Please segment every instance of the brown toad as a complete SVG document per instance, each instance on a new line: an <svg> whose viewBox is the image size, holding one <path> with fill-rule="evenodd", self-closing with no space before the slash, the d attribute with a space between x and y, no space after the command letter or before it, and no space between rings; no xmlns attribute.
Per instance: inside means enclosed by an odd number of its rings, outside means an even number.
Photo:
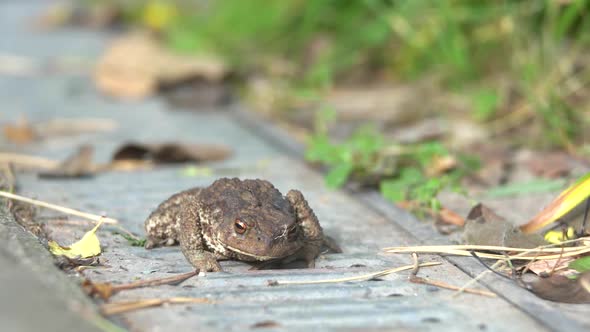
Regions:
<svg viewBox="0 0 590 332"><path fill-rule="evenodd" d="M296 190L290 190L285 197L269 182L264 180L246 180L221 178L208 187L190 189L174 195L159 205L145 222L145 228L148 238L146 249L161 245L172 245L179 242L183 253L191 264L202 271L221 271L218 260L235 259L249 262L262 261L274 261L289 262L301 258L312 268L323 244L337 252L341 251L331 240L324 237L322 229L316 216L300 192Z"/></svg>

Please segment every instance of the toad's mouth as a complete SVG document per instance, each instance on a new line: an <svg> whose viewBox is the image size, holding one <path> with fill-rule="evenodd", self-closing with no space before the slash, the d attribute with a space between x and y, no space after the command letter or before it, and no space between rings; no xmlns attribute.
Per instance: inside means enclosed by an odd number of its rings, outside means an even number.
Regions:
<svg viewBox="0 0 590 332"><path fill-rule="evenodd" d="M293 254L299 250L301 248L295 248L279 256L270 256L260 255L249 252L244 251L234 247L227 245L226 245L228 249L229 249L234 252L259 260L268 260L279 259L284 258Z"/></svg>

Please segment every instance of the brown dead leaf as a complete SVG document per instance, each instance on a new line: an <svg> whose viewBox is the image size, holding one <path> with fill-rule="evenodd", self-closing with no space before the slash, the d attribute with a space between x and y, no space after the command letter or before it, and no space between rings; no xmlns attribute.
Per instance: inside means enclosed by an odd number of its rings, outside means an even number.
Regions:
<svg viewBox="0 0 590 332"><path fill-rule="evenodd" d="M116 40L100 59L95 72L95 81L99 90L110 96L126 99L138 99L146 97L156 92L160 86L164 86L198 77L214 82L220 82L227 74L226 65L216 58L201 56L185 56L176 54L158 44L153 38L144 34L132 34Z"/></svg>
<svg viewBox="0 0 590 332"><path fill-rule="evenodd" d="M463 237L464 241L468 244L514 247L527 248L533 248L546 243L540 234L533 234L525 235L512 223L497 214L491 209L481 203L473 207L467 217L464 228Z"/></svg>
<svg viewBox="0 0 590 332"><path fill-rule="evenodd" d="M182 111L186 110L195 111L207 111L212 107L229 104L232 100L231 88L227 84L216 82L212 82L199 78L175 83L171 85L161 86L161 91L166 100L172 105L174 110L178 110Z"/></svg>
<svg viewBox="0 0 590 332"><path fill-rule="evenodd" d="M448 235L461 229L464 225L465 219L455 212L447 208L443 208L434 214L436 219L434 225L438 232L445 235Z"/></svg>
<svg viewBox="0 0 590 332"><path fill-rule="evenodd" d="M528 168L536 177L557 178L569 175L572 169L571 158L566 152L553 152L551 153L537 153L530 157L526 164Z"/></svg>
<svg viewBox="0 0 590 332"><path fill-rule="evenodd" d="M505 183L509 175L513 157L513 153L505 147L492 144L487 142L484 144L475 144L467 148L466 152L478 158L481 162L481 166L473 175L468 178L472 185L482 186L497 186L503 183Z"/></svg>
<svg viewBox="0 0 590 332"><path fill-rule="evenodd" d="M38 211L36 207L32 205L24 203L19 201L9 200L8 202L9 210L17 222L28 231L33 234L39 238L46 238L47 234L45 228L42 224L38 223L36 219Z"/></svg>
<svg viewBox="0 0 590 332"><path fill-rule="evenodd" d="M39 173L39 177L44 178L78 178L92 176L97 170L93 162L94 148L90 145L81 145L75 153L66 159L55 168L56 169L46 171Z"/></svg>
<svg viewBox="0 0 590 332"><path fill-rule="evenodd" d="M64 255L54 256L56 266L63 270L77 269L81 267L86 267L95 266L100 264L100 260L98 256L83 258L79 257L71 258ZM81 270L76 270L79 271Z"/></svg>
<svg viewBox="0 0 590 332"><path fill-rule="evenodd" d="M590 272L586 272L579 275L577 279L571 279L565 276L558 274L554 274L545 278L539 277L535 277L534 281L530 282L526 282L530 291L544 299L557 302L570 303L590 303L590 276Z"/></svg>
<svg viewBox="0 0 590 332"><path fill-rule="evenodd" d="M575 257L561 257L563 258L548 260L538 260L531 262L527 265L527 269L534 273L538 275L544 275L549 274L556 271L561 271L560 274L567 274L568 270L573 271L568 269L568 264L572 261L576 259Z"/></svg>
<svg viewBox="0 0 590 332"><path fill-rule="evenodd" d="M112 119L100 118L78 118L74 119L66 118L56 118L46 121L39 122L33 124L34 129L38 136L45 139L50 138L72 136L89 133L110 132L114 130L118 127L118 123Z"/></svg>
<svg viewBox="0 0 590 332"><path fill-rule="evenodd" d="M17 144L26 144L31 142L38 138L33 128L26 118L22 117L14 124L5 124L3 128L3 133L7 140Z"/></svg>
<svg viewBox="0 0 590 332"><path fill-rule="evenodd" d="M231 154L231 150L226 146L221 145L169 143L157 144L128 143L119 148L113 155L113 161L130 160L148 160L157 163L169 163L194 162L217 161L225 159Z"/></svg>
<svg viewBox="0 0 590 332"><path fill-rule="evenodd" d="M112 131L117 127L117 123L109 119L92 118L62 119L57 118L45 121L31 123L23 117L13 124L5 124L3 127L3 133L6 138L13 143L22 144L58 137L79 135L87 133Z"/></svg>
<svg viewBox="0 0 590 332"><path fill-rule="evenodd" d="M148 280L143 280L126 284L114 285L110 283L96 283L87 279L83 281L82 286L83 290L90 296L97 296L107 301L111 296L120 291L138 288L165 285L176 285L198 274L199 270L177 275L171 277L159 278Z"/></svg>
<svg viewBox="0 0 590 332"><path fill-rule="evenodd" d="M281 326L278 322L271 320L264 320L266 321L261 321L254 324L250 327L251 329L270 328L276 328Z"/></svg>
<svg viewBox="0 0 590 332"><path fill-rule="evenodd" d="M335 89L323 99L326 104L331 105L334 109L338 111L338 119L346 122L353 121L361 121L374 120L386 124L406 125L419 119L423 119L427 114L429 108L416 102L417 100L424 101L423 95L432 93L432 87L427 84L421 84L421 89L416 89L416 87L404 86L374 86L358 88L343 88ZM420 90L421 98L415 94Z"/></svg>
<svg viewBox="0 0 590 332"><path fill-rule="evenodd" d="M39 16L35 18L33 24L35 28L46 30L70 25L80 27L85 27L97 29L112 26L122 20L122 8L113 4L106 2L94 2L86 4L75 2L59 2L50 6Z"/></svg>
<svg viewBox="0 0 590 332"><path fill-rule="evenodd" d="M116 171L121 171L125 172L128 171L149 170L154 168L154 163L149 160L138 160L130 159L126 160L125 159L121 160L114 160L109 164L105 166L105 170Z"/></svg>
<svg viewBox="0 0 590 332"><path fill-rule="evenodd" d="M434 177L439 176L452 170L457 167L457 159L453 156L449 155L447 156L438 156L434 158L431 163L426 170L426 174L430 177Z"/></svg>
<svg viewBox="0 0 590 332"><path fill-rule="evenodd" d="M449 224L459 226L464 226L465 222L465 219L461 216L455 212L444 207L438 212L437 219L446 224Z"/></svg>

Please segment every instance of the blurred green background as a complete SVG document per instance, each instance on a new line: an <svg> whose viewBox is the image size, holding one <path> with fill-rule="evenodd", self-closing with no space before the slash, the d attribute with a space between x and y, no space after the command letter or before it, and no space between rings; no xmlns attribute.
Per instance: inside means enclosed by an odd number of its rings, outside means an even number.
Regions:
<svg viewBox="0 0 590 332"><path fill-rule="evenodd" d="M373 86L404 86L414 90L416 107L406 110L410 114L417 108L429 109L427 114L471 121L488 134L490 144L500 143L516 148L559 149L582 158L588 158L588 145L584 140L589 124L590 93L587 87L590 76L589 54L590 48L590 0L399 0L305 0L129 1L101 1L87 1L90 6L116 6L121 12L125 24L151 31L169 49L186 54L213 54L224 59L241 82L240 91L248 91L248 78L261 76L271 83L273 97L259 102L279 117L293 118L292 113L313 108L313 120L309 126L307 159L328 166L327 184L337 187L356 177L361 183L380 187L384 194L394 200L418 200L435 208L437 203L431 199L441 188L457 182L467 171L477 168L477 161L463 154L462 150L450 152L448 143L444 138L401 145L388 141L379 130L363 128L335 142L327 129L338 117L338 109L331 105L327 96L343 87L369 89ZM429 173L434 161L453 153L461 161L442 175ZM427 85L428 93L420 91Z"/></svg>

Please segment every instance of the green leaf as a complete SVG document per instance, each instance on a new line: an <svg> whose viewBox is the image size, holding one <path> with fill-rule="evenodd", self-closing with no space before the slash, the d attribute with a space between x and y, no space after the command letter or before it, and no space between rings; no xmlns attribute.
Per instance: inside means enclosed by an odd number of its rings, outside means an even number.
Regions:
<svg viewBox="0 0 590 332"><path fill-rule="evenodd" d="M343 163L331 169L325 178L326 183L328 187L332 188L336 188L340 187L345 184L353 170L353 165L348 163Z"/></svg>
<svg viewBox="0 0 590 332"><path fill-rule="evenodd" d="M397 180L385 180L380 182L380 192L385 198L394 202L404 201L406 197L406 189L405 185L401 182Z"/></svg>
<svg viewBox="0 0 590 332"><path fill-rule="evenodd" d="M565 180L561 179L552 180L544 179L539 179L531 181L518 183L507 185L499 186L491 189L486 192L484 196L492 198L495 197L501 197L518 195L523 194L534 193L553 192L560 189L565 185Z"/></svg>
<svg viewBox="0 0 590 332"><path fill-rule="evenodd" d="M590 256L585 256L587 257L582 257L573 261L569 263L568 267L582 273L583 272L590 271Z"/></svg>
<svg viewBox="0 0 590 332"><path fill-rule="evenodd" d="M128 234L126 234L118 232L113 232L113 234L122 236L123 238L127 240L130 245L133 246L141 247L145 246L146 240L145 238L135 238L131 236Z"/></svg>
<svg viewBox="0 0 590 332"><path fill-rule="evenodd" d="M445 156L449 154L448 150L439 142L426 142L415 146L409 157L416 160L420 165L425 170L430 164L433 158L438 156L440 157Z"/></svg>
<svg viewBox="0 0 590 332"><path fill-rule="evenodd" d="M341 162L341 150L342 150L339 146L335 145L330 142L328 137L324 135L315 135L311 137L308 143L308 147L305 153L305 159L311 161L322 162L331 165Z"/></svg>
<svg viewBox="0 0 590 332"><path fill-rule="evenodd" d="M438 178L431 178L419 184L415 188L412 193L411 198L417 200L421 202L428 202L436 196L436 195L443 186L443 182Z"/></svg>
<svg viewBox="0 0 590 332"><path fill-rule="evenodd" d="M477 92L472 96L472 104L474 112L473 114L475 118L479 121L483 121L488 120L494 116L500 101L498 94L493 90L489 89L485 89Z"/></svg>

